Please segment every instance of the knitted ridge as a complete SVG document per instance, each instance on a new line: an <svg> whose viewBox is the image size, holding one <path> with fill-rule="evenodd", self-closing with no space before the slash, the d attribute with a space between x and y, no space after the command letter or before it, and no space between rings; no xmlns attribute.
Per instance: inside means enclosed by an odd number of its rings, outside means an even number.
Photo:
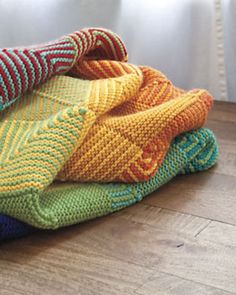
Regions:
<svg viewBox="0 0 236 295"><path fill-rule="evenodd" d="M196 131L188 132L177 137L173 140L170 148L163 162L154 177L150 178L149 181L130 184L126 183L110 183L106 184L92 183L54 183L46 190L39 195L30 191L22 195L15 196L10 196L3 198L0 204L0 212L10 215L20 220L37 227L47 229L55 229L59 227L66 226L111 213L143 200L141 199L151 193L177 175L201 171L209 168L216 163L218 155L218 147L213 133L207 129L202 128ZM12 229L12 235L4 229L0 232L0 238L3 239L15 234L19 235L32 229L30 227L8 217L8 230ZM5 217L0 216L0 222L1 228Z"/></svg>
<svg viewBox="0 0 236 295"><path fill-rule="evenodd" d="M28 48L12 48L0 50L0 110L2 110L11 104L28 90L32 89L40 83L45 81L53 75L67 72L76 63L85 56L91 58L103 58L123 61L127 60L127 54L123 43L115 33L104 29L94 28L90 28L81 30L65 36L55 41L49 43Z"/></svg>

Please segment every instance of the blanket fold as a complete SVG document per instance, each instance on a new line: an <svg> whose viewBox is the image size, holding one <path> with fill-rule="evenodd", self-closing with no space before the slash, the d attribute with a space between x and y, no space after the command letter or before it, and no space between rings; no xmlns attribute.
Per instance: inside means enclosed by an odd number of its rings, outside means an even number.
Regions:
<svg viewBox="0 0 236 295"><path fill-rule="evenodd" d="M218 153L217 144L212 131L202 128L212 105L212 97L205 89L197 89L186 91L175 86L161 72L146 66L137 66L126 62L127 54L123 43L117 35L104 29L91 28L68 35L54 42L26 49L0 49L0 111L0 171L0 214L0 238L19 236L32 230L31 226L44 229L52 229L77 223L113 212L139 201L178 174L192 173L210 168L216 162Z"/></svg>

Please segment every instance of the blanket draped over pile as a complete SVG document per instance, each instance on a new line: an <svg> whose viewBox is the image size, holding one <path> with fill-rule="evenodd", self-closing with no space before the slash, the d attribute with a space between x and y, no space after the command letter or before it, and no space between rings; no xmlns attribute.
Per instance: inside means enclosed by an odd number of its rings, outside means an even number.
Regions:
<svg viewBox="0 0 236 295"><path fill-rule="evenodd" d="M117 35L107 30L92 28L73 33L58 40L44 45L25 49L4 49L0 51L0 139L0 215L0 239L4 239L24 235L36 228L53 229L77 223L116 211L139 201L178 174L192 173L210 168L217 160L218 150L216 141L212 132L202 127L212 105L212 98L206 90L198 89L187 91L177 88L160 72L149 67L135 65L127 63L127 53L124 45Z"/></svg>

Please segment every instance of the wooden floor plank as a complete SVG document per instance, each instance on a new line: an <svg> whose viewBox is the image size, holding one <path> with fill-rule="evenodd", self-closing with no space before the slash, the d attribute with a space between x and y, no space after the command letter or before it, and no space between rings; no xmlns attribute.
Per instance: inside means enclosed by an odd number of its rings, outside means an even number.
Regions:
<svg viewBox="0 0 236 295"><path fill-rule="evenodd" d="M207 124L206 125L209 129L213 130L217 138L226 140L230 140L234 142L236 141L236 136L235 127L236 123L234 123L226 121L220 122L216 120L208 120Z"/></svg>
<svg viewBox="0 0 236 295"><path fill-rule="evenodd" d="M79 228L74 228L51 234L39 234L30 238L23 239L18 242L13 242L2 245L0 253L0 263L1 267L0 274L0 281L1 289L0 294L10 292L10 294L48 294L52 295L69 294L79 294L83 295L92 294L131 294L141 285L153 274L153 271L135 264L112 258L112 255L108 256L102 255L99 250L92 251L87 247L80 246L80 239L77 239L76 234L83 237L83 228L80 232Z"/></svg>
<svg viewBox="0 0 236 295"><path fill-rule="evenodd" d="M235 117L236 111L236 103L225 102L219 101L215 101L213 108L213 109L209 114L208 121L218 121L219 123L224 122L236 123L236 115Z"/></svg>
<svg viewBox="0 0 236 295"><path fill-rule="evenodd" d="M141 295L174 295L178 294L185 295L233 295L234 293L224 291L224 290L201 284L172 275L164 273L159 272L139 289L136 292L136 294Z"/></svg>
<svg viewBox="0 0 236 295"><path fill-rule="evenodd" d="M158 228L126 219L121 216L113 215L76 227L50 234L42 234L28 240L28 244L22 240L23 248L18 244L18 251L13 253L16 249L14 243L10 246L6 244L1 250L1 265L3 269L0 284L5 287L7 277L17 279L15 287L24 277L28 277L29 282L28 289L32 289L34 285L51 290L54 284L58 284L57 294L68 287L68 281L72 284L71 294L78 288L84 286L86 295L93 291L94 286L97 286L99 294L108 294L108 290L113 286L113 293L118 292L125 294L134 290L138 285L145 284L155 272L161 271L192 281L231 292L236 290L236 270L235 249L212 242L200 237L190 237L189 231L185 234L176 228L176 232Z"/></svg>
<svg viewBox="0 0 236 295"><path fill-rule="evenodd" d="M217 164L211 172L217 173L218 174L222 174L228 176L234 176L236 179L236 141L218 139L220 156ZM236 131L236 127L235 125L235 129Z"/></svg>
<svg viewBox="0 0 236 295"><path fill-rule="evenodd" d="M211 222L206 228L199 233L198 237L206 240L221 244L227 247L235 248L235 252L236 250L236 226L231 225L218 222Z"/></svg>
<svg viewBox="0 0 236 295"><path fill-rule="evenodd" d="M144 203L150 205L173 210L210 219L228 223L236 225L236 178L231 176L219 174L208 171L207 172L203 172L192 175L180 176L176 178L145 199Z"/></svg>
<svg viewBox="0 0 236 295"><path fill-rule="evenodd" d="M162 271L179 277L226 291L235 294L236 286L236 269L235 248L226 247L221 244L207 241L204 239L199 239L197 237L193 239L184 238L182 242L184 246L180 247L169 247L163 254L162 258L159 262L157 269Z"/></svg>
<svg viewBox="0 0 236 295"><path fill-rule="evenodd" d="M203 230L210 222L208 219L200 218L192 215L184 214L174 211L163 209L145 204L143 202L125 209L117 213L116 214L126 219L132 220L132 221L149 225L161 230L164 230L170 232L179 232L187 235L194 236Z"/></svg>
<svg viewBox="0 0 236 295"><path fill-rule="evenodd" d="M73 294L77 290L83 289L80 294L129 294L148 282L155 273L160 271L208 286L232 292L236 289L236 270L235 249L209 241L200 236L190 237L189 230L180 232L176 227L176 232L165 230L161 224L162 229L114 215L110 216L82 225L47 234L43 233L15 242L7 243L1 246L0 256L1 266L1 273L0 282L2 289L13 290L20 289L19 295L25 288L32 294L34 289L39 290L38 294L65 294L65 290L69 290L68 294ZM24 282L23 286L19 282Z"/></svg>

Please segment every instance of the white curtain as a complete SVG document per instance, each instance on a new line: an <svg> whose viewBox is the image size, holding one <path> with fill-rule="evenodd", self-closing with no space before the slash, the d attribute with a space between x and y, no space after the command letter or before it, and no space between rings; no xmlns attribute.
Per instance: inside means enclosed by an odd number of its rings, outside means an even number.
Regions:
<svg viewBox="0 0 236 295"><path fill-rule="evenodd" d="M200 87L207 88L214 95L215 99L224 100L236 100L236 83L234 82L236 71L236 0L227 1L219 0L167 0L163 1L153 0L137 0L135 1L123 0L122 11L122 16L119 22L119 30L123 36L128 46L132 62L151 65L164 72L177 85L184 88L193 88Z"/></svg>
<svg viewBox="0 0 236 295"><path fill-rule="evenodd" d="M236 85L235 81L236 73L236 0L38 0L21 0L18 5L15 0L0 0L0 9L1 13L0 24L0 47L9 47L44 42L64 34L83 27L94 26L107 27L121 35L127 46L131 62L138 64L145 64L156 68L162 71L177 85L184 88L206 88L214 95L215 99L236 101Z"/></svg>
<svg viewBox="0 0 236 295"><path fill-rule="evenodd" d="M227 99L231 101L235 101L236 103L236 0L225 0L223 8L224 8L223 13L224 13L223 17L224 21L224 38L225 58L226 74L228 95Z"/></svg>

